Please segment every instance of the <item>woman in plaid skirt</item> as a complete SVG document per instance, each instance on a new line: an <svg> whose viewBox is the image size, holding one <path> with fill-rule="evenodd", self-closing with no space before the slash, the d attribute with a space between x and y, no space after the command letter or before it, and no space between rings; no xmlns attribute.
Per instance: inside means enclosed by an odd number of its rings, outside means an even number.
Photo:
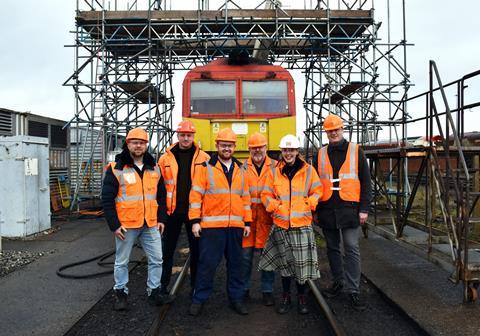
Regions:
<svg viewBox="0 0 480 336"><path fill-rule="evenodd" d="M308 313L305 294L306 280L320 278L316 247L312 224L312 214L323 192L323 187L315 170L299 156L298 149L300 145L299 141L294 135L286 135L281 139L280 146L282 159L277 164L274 175L268 177L261 195L262 201L266 208L267 212L271 213L274 224L259 262L259 269L267 271L279 271L282 278L283 291L281 304L277 307L277 312L281 314L287 313L290 309L291 305L290 287L292 277L296 282L298 297L298 313L303 314Z"/></svg>

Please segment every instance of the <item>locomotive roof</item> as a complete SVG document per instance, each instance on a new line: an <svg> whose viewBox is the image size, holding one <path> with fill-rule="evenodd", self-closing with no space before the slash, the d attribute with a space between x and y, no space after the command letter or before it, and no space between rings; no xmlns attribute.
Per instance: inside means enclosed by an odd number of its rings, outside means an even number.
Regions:
<svg viewBox="0 0 480 336"><path fill-rule="evenodd" d="M189 72L203 72L207 71L212 72L233 71L262 71L285 72L289 72L282 67L278 65L269 64L259 60L251 59L251 63L242 65L236 64L228 64L228 58L219 58L212 61L205 65L194 68Z"/></svg>

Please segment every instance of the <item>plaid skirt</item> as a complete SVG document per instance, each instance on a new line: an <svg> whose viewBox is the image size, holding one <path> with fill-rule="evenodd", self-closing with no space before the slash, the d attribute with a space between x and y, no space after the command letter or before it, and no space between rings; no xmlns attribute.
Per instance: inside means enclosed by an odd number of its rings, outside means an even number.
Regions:
<svg viewBox="0 0 480 336"><path fill-rule="evenodd" d="M309 279L315 279L320 278L318 259L314 233L311 225L298 228L293 228L285 230L275 225L274 224L260 258L258 269L268 271L279 271L282 277L294 277L298 283L303 284Z"/></svg>

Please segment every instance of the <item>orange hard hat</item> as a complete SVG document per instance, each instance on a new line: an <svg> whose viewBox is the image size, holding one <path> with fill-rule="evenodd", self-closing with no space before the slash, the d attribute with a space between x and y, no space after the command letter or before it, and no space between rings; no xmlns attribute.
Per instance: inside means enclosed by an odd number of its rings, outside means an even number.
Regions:
<svg viewBox="0 0 480 336"><path fill-rule="evenodd" d="M196 129L193 123L189 120L184 120L179 123L177 128L176 131L178 133L196 133Z"/></svg>
<svg viewBox="0 0 480 336"><path fill-rule="evenodd" d="M248 140L248 147L261 147L267 144L267 140L265 136L262 134L258 132L252 133Z"/></svg>
<svg viewBox="0 0 480 336"><path fill-rule="evenodd" d="M148 142L148 135L146 131L143 129L138 127L129 131L127 135L126 140L127 144L130 140L136 139L141 140Z"/></svg>
<svg viewBox="0 0 480 336"><path fill-rule="evenodd" d="M216 142L221 141L232 142L236 143L236 135L231 128L225 128L221 130L220 130L215 140Z"/></svg>
<svg viewBox="0 0 480 336"><path fill-rule="evenodd" d="M339 129L344 127L342 119L336 115L332 114L329 114L325 119L323 125L324 130L327 131Z"/></svg>

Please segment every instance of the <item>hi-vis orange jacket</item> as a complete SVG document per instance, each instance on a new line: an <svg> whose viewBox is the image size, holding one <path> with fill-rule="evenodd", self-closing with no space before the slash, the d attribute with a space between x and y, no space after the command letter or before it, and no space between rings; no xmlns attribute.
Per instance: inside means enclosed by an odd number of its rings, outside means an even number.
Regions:
<svg viewBox="0 0 480 336"><path fill-rule="evenodd" d="M284 229L306 226L312 224L312 211L314 211L323 192L323 189L316 172L311 165L304 162L302 166L291 180L281 172L285 164L283 160L276 164L275 176L268 176L265 186L261 194L262 201L266 208L266 211L272 213L273 223L278 226Z"/></svg>
<svg viewBox="0 0 480 336"><path fill-rule="evenodd" d="M189 220L194 221L199 220L202 228L215 228L236 227L243 228L245 222L252 222L252 216L250 202L250 198L246 173L241 164L238 160L233 159L234 168L231 185L230 186L216 154L208 161L203 163L198 171L194 176L190 193L190 197Z"/></svg>
<svg viewBox="0 0 480 336"><path fill-rule="evenodd" d="M160 167L167 193L166 203L168 216L170 215L175 211L176 205L176 190L178 171L178 165L175 157L171 150L179 143L177 142L169 147L166 151L160 158L158 162ZM210 159L209 155L200 149L197 144L194 143L195 151L190 170L192 181L195 173L199 168L201 163L202 163Z"/></svg>
<svg viewBox="0 0 480 336"><path fill-rule="evenodd" d="M115 169L116 163L110 163L113 173L119 184L119 189L115 201L116 211L121 225L126 228L140 228L146 223L149 228L157 225L157 211L158 207L157 200L157 186L161 177L161 173L159 168L156 164L153 170L145 170L143 174L143 180L138 174L135 169L126 165L122 170Z"/></svg>
<svg viewBox="0 0 480 336"><path fill-rule="evenodd" d="M275 166L277 162L267 156L259 176L254 164L250 157L245 161L243 166L247 173L249 189L251 200L252 217L251 232L249 236L243 238L242 247L248 247L263 248L270 232L272 224L272 218L266 211L264 206L261 201L261 192L266 183L267 176L275 174Z"/></svg>
<svg viewBox="0 0 480 336"><path fill-rule="evenodd" d="M358 144L350 143L349 144L345 160L338 173L338 178L334 179L333 176L333 169L330 162L328 154L328 145L321 148L318 153L318 173L324 189L324 193L320 200L321 202L330 200L334 190L339 191L340 198L345 201L358 202L360 201L361 185L358 174ZM339 182L338 187L334 187L334 182Z"/></svg>

